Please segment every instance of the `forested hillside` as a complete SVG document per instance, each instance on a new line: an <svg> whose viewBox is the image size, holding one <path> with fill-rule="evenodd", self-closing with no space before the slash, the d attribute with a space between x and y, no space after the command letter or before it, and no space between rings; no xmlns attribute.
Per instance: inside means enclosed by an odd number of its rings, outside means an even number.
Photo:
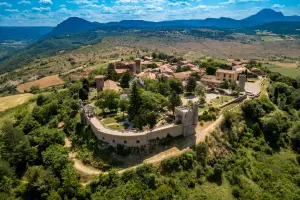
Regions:
<svg viewBox="0 0 300 200"><path fill-rule="evenodd" d="M32 44L24 49L11 53L4 57L0 59L0 74L11 71L18 68L23 67L32 62L38 59L54 55L59 53L59 51L69 50L77 48L83 45L91 44L99 42L102 38L105 33L101 33L94 31L89 32L81 33L69 35L63 35L48 37L37 42Z"/></svg>
<svg viewBox="0 0 300 200"><path fill-rule="evenodd" d="M0 42L2 42L8 40L20 41L25 40L35 40L40 39L50 32L52 31L53 27L0 27Z"/></svg>
<svg viewBox="0 0 300 200"><path fill-rule="evenodd" d="M235 199L300 199L300 158L299 154L300 138L300 89L300 80L285 77L275 73L269 73L269 87L264 89L260 98L246 101L238 111L224 113L224 120L221 126L203 142L194 147L180 156L164 160L159 166L145 165L120 173L115 170L101 174L91 183L84 188L80 184L81 180L75 170L72 162L68 157L68 148L64 147L64 140L67 135L78 145L93 151L98 148L97 140L91 132L89 127L80 125L78 111L82 88L86 88L87 81L66 85L64 90L43 93L27 104L0 113L1 136L0 141L0 199L102 199ZM63 128L59 128L59 122L63 122Z"/></svg>

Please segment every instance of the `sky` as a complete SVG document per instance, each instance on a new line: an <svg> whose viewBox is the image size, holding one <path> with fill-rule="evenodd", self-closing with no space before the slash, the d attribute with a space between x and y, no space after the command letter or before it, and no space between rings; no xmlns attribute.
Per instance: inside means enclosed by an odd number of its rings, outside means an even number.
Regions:
<svg viewBox="0 0 300 200"><path fill-rule="evenodd" d="M90 21L105 22L128 20L136 20L161 21L179 19L204 19L210 17L214 18L225 17L230 17L236 19L241 19L256 13L263 8L271 8L277 11L281 11L286 15L300 15L300 0L0 0L0 26L55 26L70 17L80 17Z"/></svg>

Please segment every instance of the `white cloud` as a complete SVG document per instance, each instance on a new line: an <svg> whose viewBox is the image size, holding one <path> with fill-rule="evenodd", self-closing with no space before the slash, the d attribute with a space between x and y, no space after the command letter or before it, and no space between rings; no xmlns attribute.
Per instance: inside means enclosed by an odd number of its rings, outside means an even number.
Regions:
<svg viewBox="0 0 300 200"><path fill-rule="evenodd" d="M285 5L275 4L270 8L275 9L280 9L284 7L285 7Z"/></svg>
<svg viewBox="0 0 300 200"><path fill-rule="evenodd" d="M201 5L197 5L199 6L186 8L184 10L192 12L190 11L194 11L193 12L197 10L208 11L214 10L222 7L218 6L213 6Z"/></svg>
<svg viewBox="0 0 300 200"><path fill-rule="evenodd" d="M244 3L257 2L265 2L270 0L228 0L228 1L220 3L221 4L226 4L224 5L229 4Z"/></svg>
<svg viewBox="0 0 300 200"><path fill-rule="evenodd" d="M146 7L146 10L154 11L159 12L164 10L164 9L158 6L150 5Z"/></svg>
<svg viewBox="0 0 300 200"><path fill-rule="evenodd" d="M191 5L187 2L181 1L177 2L172 2L168 3L168 6L186 6Z"/></svg>
<svg viewBox="0 0 300 200"><path fill-rule="evenodd" d="M12 7L12 5L6 2L0 2L0 6L8 7Z"/></svg>
<svg viewBox="0 0 300 200"><path fill-rule="evenodd" d="M34 7L30 10L37 12L50 12L51 10L51 8L49 7Z"/></svg>
<svg viewBox="0 0 300 200"><path fill-rule="evenodd" d="M31 1L23 0L21 1L19 1L18 4L31 4Z"/></svg>
<svg viewBox="0 0 300 200"><path fill-rule="evenodd" d="M52 0L39 0L39 2L40 4L51 5L53 4Z"/></svg>
<svg viewBox="0 0 300 200"><path fill-rule="evenodd" d="M70 11L65 8L61 8L54 13L56 13L60 15L67 15L71 14L71 11Z"/></svg>
<svg viewBox="0 0 300 200"><path fill-rule="evenodd" d="M122 4L135 3L139 3L139 0L119 0L115 2L117 3L115 4Z"/></svg>
<svg viewBox="0 0 300 200"><path fill-rule="evenodd" d="M98 0L67 0L67 3L71 3L79 5L89 4L90 5L96 3L98 3Z"/></svg>
<svg viewBox="0 0 300 200"><path fill-rule="evenodd" d="M19 12L19 10L17 9L5 9L5 11L15 13Z"/></svg>
<svg viewBox="0 0 300 200"><path fill-rule="evenodd" d="M67 6L63 4L60 5L61 8L65 8Z"/></svg>

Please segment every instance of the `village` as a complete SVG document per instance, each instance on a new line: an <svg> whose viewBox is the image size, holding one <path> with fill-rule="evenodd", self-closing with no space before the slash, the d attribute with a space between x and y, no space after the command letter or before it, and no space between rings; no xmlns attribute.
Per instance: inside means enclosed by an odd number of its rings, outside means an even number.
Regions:
<svg viewBox="0 0 300 200"><path fill-rule="evenodd" d="M259 96L261 89L262 81L265 74L261 69L253 67L249 70L249 61L245 60L229 60L226 69L219 68L215 70L215 75L209 75L206 68L202 68L190 61L184 60L180 60L175 63L164 61L157 62L153 57L147 56L130 61L119 61L108 64L107 69L117 74L121 77L120 82L108 79L106 75L97 75L94 77L95 89L90 89L88 101L82 103L81 116L81 123L85 125L90 125L96 137L107 145L115 146L119 145L123 145L127 147L141 147L146 148L153 143L155 144L168 137L175 138L182 136L186 137L195 135L198 129L206 126L216 120L224 111L236 108L239 104L248 98L252 99ZM151 89L151 84L156 82L163 84L177 79L178 86L183 91L178 91L174 94L173 98L181 98L173 106L173 114L171 109L166 109L167 105L161 105L154 109L156 113L149 116L139 113L135 118L130 115L130 109L134 108L134 105L130 105L134 86L142 90L147 92L151 101L150 95L156 95L155 90ZM108 94L112 91L116 92L107 95L114 95L118 99L119 105L114 108L107 106L102 106L109 101L114 101L111 97L106 100L98 100L105 96L105 90ZM162 90L157 98L167 99L172 105L172 94L165 94ZM126 73L129 77L128 82L128 88L122 88L121 82ZM142 112L148 113L153 111L143 110ZM86 76L90 73L86 72L82 75ZM162 100L157 104L164 104ZM139 119L143 121L139 123Z"/></svg>

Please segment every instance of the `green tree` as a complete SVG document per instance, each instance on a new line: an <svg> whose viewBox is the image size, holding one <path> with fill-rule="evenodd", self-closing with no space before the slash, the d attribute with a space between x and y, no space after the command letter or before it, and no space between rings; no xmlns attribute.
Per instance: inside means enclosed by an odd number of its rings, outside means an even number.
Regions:
<svg viewBox="0 0 300 200"><path fill-rule="evenodd" d="M299 153L300 153L300 121L299 121L295 123L294 123L292 127L289 131L289 135L290 135L292 141L293 149Z"/></svg>
<svg viewBox="0 0 300 200"><path fill-rule="evenodd" d="M132 78L132 75L129 70L126 70L125 74L124 72L123 74L120 81L120 86L123 88L129 88L129 83Z"/></svg>
<svg viewBox="0 0 300 200"><path fill-rule="evenodd" d="M11 190L12 190L14 185L15 185L17 180L13 169L10 166L8 162L0 160L0 193L2 193L2 192L7 194L11 194Z"/></svg>
<svg viewBox="0 0 300 200"><path fill-rule="evenodd" d="M32 92L30 93L36 94L40 92L40 88L37 86L33 86L35 85L31 86L30 91Z"/></svg>
<svg viewBox="0 0 300 200"><path fill-rule="evenodd" d="M265 115L265 112L262 106L258 101L254 100L250 100L248 101L247 101L243 104L242 109L246 117L255 121L259 119L261 117Z"/></svg>
<svg viewBox="0 0 300 200"><path fill-rule="evenodd" d="M65 169L68 163L70 162L68 158L68 153L66 149L61 145L57 144L49 146L43 153L42 151L42 159L44 164L58 174L64 169Z"/></svg>
<svg viewBox="0 0 300 200"><path fill-rule="evenodd" d="M127 112L129 107L129 103L128 99L122 98L119 102L119 108L121 111L122 113L123 111L123 119L124 117L124 112Z"/></svg>
<svg viewBox="0 0 300 200"><path fill-rule="evenodd" d="M173 113L174 116L175 108L178 106L182 105L182 101L179 95L174 91L173 91L171 95L169 97L169 107L168 105L169 111L170 109Z"/></svg>
<svg viewBox="0 0 300 200"><path fill-rule="evenodd" d="M172 91L176 91L177 94L182 94L183 92L183 85L181 80L179 79L170 79L169 82L170 87Z"/></svg>
<svg viewBox="0 0 300 200"><path fill-rule="evenodd" d="M48 196L48 193L52 190L59 188L60 182L59 178L58 178L54 175L52 171L48 170L46 170L41 166L32 166L26 171L25 175L26 181L27 179L26 189L26 193L23 195L25 199L34 199L36 198L41 199L44 197Z"/></svg>
<svg viewBox="0 0 300 200"><path fill-rule="evenodd" d="M38 106L41 106L46 103L49 99L48 97L43 94L39 94L41 95L38 95L36 102Z"/></svg>
<svg viewBox="0 0 300 200"><path fill-rule="evenodd" d="M142 101L141 92L136 82L132 86L130 94L129 103L129 112L128 110L129 118L132 120L134 120L139 113L140 111L140 109L143 103Z"/></svg>
<svg viewBox="0 0 300 200"><path fill-rule="evenodd" d="M72 165L68 165L61 171L62 183L62 187L59 191L70 199L76 197L79 199L85 199L84 196L84 192L83 192L79 183L77 175Z"/></svg>
<svg viewBox="0 0 300 200"><path fill-rule="evenodd" d="M187 81L187 83L185 89L188 94L189 94L193 93L196 87L196 80L195 78L190 76Z"/></svg>
<svg viewBox="0 0 300 200"><path fill-rule="evenodd" d="M37 149L35 148L30 146L27 136L23 135L23 134L19 128L13 127L12 123L6 123L2 128L1 142L2 144L1 153L1 157L8 161L11 165L16 167L19 173L20 173L25 169L27 165L32 163L36 160L37 156Z"/></svg>
<svg viewBox="0 0 300 200"><path fill-rule="evenodd" d="M116 73L115 69L107 69L106 73L105 74L105 79L108 80L118 81L119 80L119 76L117 72Z"/></svg>
<svg viewBox="0 0 300 200"><path fill-rule="evenodd" d="M21 124L23 128L23 132L26 134L30 133L31 131L36 129L40 127L40 124L30 115L28 115L23 119Z"/></svg>
<svg viewBox="0 0 300 200"><path fill-rule="evenodd" d="M276 149L277 149L280 147L282 140L283 134L289 127L288 121L286 120L286 116L282 113L278 111L277 111L269 114L260 119L260 121L262 125L262 129L266 141L269 142L270 146Z"/></svg>
<svg viewBox="0 0 300 200"><path fill-rule="evenodd" d="M65 135L63 131L56 129L51 129L47 127L43 126L43 127L37 129L33 131L29 134L30 142L32 145L37 147L39 151L40 152L45 151L48 147L52 145L59 144L64 145L64 143Z"/></svg>
<svg viewBox="0 0 300 200"><path fill-rule="evenodd" d="M195 89L195 95L197 95L199 99L199 100L203 98L205 98L205 88L203 84L199 83L198 83Z"/></svg>
<svg viewBox="0 0 300 200"><path fill-rule="evenodd" d="M217 68L213 66L210 65L206 67L206 73L209 75L215 75L217 70Z"/></svg>
<svg viewBox="0 0 300 200"><path fill-rule="evenodd" d="M117 110L119 105L120 97L120 93L117 91L109 89L108 89L99 93L98 97L96 98L98 99L95 105L102 109L102 110L109 109L110 111L115 110Z"/></svg>
<svg viewBox="0 0 300 200"><path fill-rule="evenodd" d="M197 161L201 163L202 166L206 166L207 161L209 153L209 151L208 144L206 142L202 142L197 145L196 146L196 157Z"/></svg>
<svg viewBox="0 0 300 200"><path fill-rule="evenodd" d="M89 91L90 84L88 79L84 78L83 80L82 78L82 88L86 90L88 93Z"/></svg>
<svg viewBox="0 0 300 200"><path fill-rule="evenodd" d="M88 99L88 91L86 89L82 88L79 90L79 98L83 101L89 100Z"/></svg>
<svg viewBox="0 0 300 200"><path fill-rule="evenodd" d="M158 92L158 86L159 82L156 80L150 79L146 79L145 78L144 83L146 87L145 88L147 91L156 92L154 93Z"/></svg>

